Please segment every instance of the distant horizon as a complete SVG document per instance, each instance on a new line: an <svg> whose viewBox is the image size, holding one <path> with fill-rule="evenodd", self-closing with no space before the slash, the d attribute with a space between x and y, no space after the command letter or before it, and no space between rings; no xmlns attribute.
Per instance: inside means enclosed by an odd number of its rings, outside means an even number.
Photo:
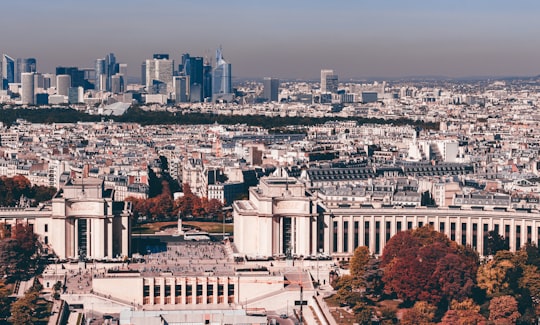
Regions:
<svg viewBox="0 0 540 325"><path fill-rule="evenodd" d="M540 30L540 1L525 0L515 3L499 0L457 0L452 2L425 0L364 2L308 0L263 2L242 0L227 2L212 0L200 1L148 0L75 2L67 0L21 0L4 3L0 28L3 32L0 52L16 58L35 57L39 72L54 72L55 66L76 66L82 68L93 68L95 60L113 52L119 62L128 64L128 76L140 75L140 64L154 53L169 53L178 65L182 52L213 59L217 47L222 46L225 59L232 64L232 75L238 78L273 77L284 79L317 80L321 69L333 69L341 80L358 79L400 79L409 76L444 76L448 78L468 78L472 76L489 76L495 78L514 76L535 76L540 74L540 45L536 31Z"/></svg>

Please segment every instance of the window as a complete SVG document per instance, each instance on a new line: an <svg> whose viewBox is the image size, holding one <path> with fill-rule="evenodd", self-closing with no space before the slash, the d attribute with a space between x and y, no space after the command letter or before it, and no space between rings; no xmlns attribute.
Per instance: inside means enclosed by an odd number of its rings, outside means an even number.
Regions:
<svg viewBox="0 0 540 325"><path fill-rule="evenodd" d="M48 224L45 224L44 227L44 232L48 232Z"/></svg>

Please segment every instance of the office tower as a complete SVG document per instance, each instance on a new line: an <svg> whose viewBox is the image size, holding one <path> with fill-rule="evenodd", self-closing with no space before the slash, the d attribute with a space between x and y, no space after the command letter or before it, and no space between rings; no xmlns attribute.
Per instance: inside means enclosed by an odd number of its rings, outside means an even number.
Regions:
<svg viewBox="0 0 540 325"><path fill-rule="evenodd" d="M168 59L169 56L166 54L154 54L154 58L150 60L146 60L145 65L145 85L148 92L151 93L166 94L174 92L173 85L173 75L174 61Z"/></svg>
<svg viewBox="0 0 540 325"><path fill-rule="evenodd" d="M177 103L181 103L188 102L190 90L189 89L189 77L185 76L175 76L173 79L173 83L175 96L175 100Z"/></svg>
<svg viewBox="0 0 540 325"><path fill-rule="evenodd" d="M320 80L321 85L320 90L321 88L321 93L337 93L338 85L338 77L334 72L333 70L326 69L322 69L324 70L321 70L321 82Z"/></svg>
<svg viewBox="0 0 540 325"><path fill-rule="evenodd" d="M15 82L21 82L21 75L22 73L33 72L37 72L37 62L35 58L18 58L17 61L17 67L16 71Z"/></svg>
<svg viewBox="0 0 540 325"><path fill-rule="evenodd" d="M227 63L224 59L222 55L222 51L221 46L216 52L216 65L213 71L213 95L212 100L215 101L217 100L232 101L233 94L232 93L232 85L231 64Z"/></svg>
<svg viewBox="0 0 540 325"><path fill-rule="evenodd" d="M179 74L182 75L187 75L186 70L186 66L187 66L189 61L190 55L189 53L183 53L181 57L181 63L179 66Z"/></svg>
<svg viewBox="0 0 540 325"><path fill-rule="evenodd" d="M52 87L56 87L56 76L53 74L43 74L44 82L43 88L46 89L48 89Z"/></svg>
<svg viewBox="0 0 540 325"><path fill-rule="evenodd" d="M92 86L88 81L84 79L84 71L80 70L76 67L57 67L56 70L56 75L69 75L71 78L71 86L76 87L83 87L84 89L88 89Z"/></svg>
<svg viewBox="0 0 540 325"><path fill-rule="evenodd" d="M2 89L8 89L8 84L10 83L14 83L15 81L15 63L14 59L9 56L5 54L3 54L2 59Z"/></svg>
<svg viewBox="0 0 540 325"><path fill-rule="evenodd" d="M123 93L124 91L124 79L122 75L118 74L115 75L111 77L111 92L116 94Z"/></svg>
<svg viewBox="0 0 540 325"><path fill-rule="evenodd" d="M115 55L112 53L110 53L106 56L105 61L106 74L107 76L106 89L107 91L111 91L112 76L118 73L118 67L116 61Z"/></svg>
<svg viewBox="0 0 540 325"><path fill-rule="evenodd" d="M35 92L34 73L30 72L28 73L22 73L21 78L21 83L22 95L21 93L22 104L31 105L35 104Z"/></svg>
<svg viewBox="0 0 540 325"><path fill-rule="evenodd" d="M266 77L263 81L264 88L263 91L263 98L267 100L267 101L271 101L275 102L278 101L279 89L279 83L280 83L279 79Z"/></svg>
<svg viewBox="0 0 540 325"><path fill-rule="evenodd" d="M107 74L106 63L105 59L101 58L102 59L97 59L95 65L95 78L94 89L98 91L105 91L106 89L106 84Z"/></svg>
<svg viewBox="0 0 540 325"><path fill-rule="evenodd" d="M212 97L212 66L207 62L206 61L203 67L203 100L211 99Z"/></svg>
<svg viewBox="0 0 540 325"><path fill-rule="evenodd" d="M74 104L83 103L84 101L84 91L83 87L70 87L68 90L68 103L70 104Z"/></svg>
<svg viewBox="0 0 540 325"><path fill-rule="evenodd" d="M57 94L59 95L68 96L68 91L72 84L71 83L71 76L69 75L57 75L56 79L57 89Z"/></svg>
<svg viewBox="0 0 540 325"><path fill-rule="evenodd" d="M186 76L189 76L189 84L190 82L189 92L190 102L203 102L203 57L190 57L185 68Z"/></svg>
<svg viewBox="0 0 540 325"><path fill-rule="evenodd" d="M124 79L124 81L127 85L128 71L127 73L128 65L125 63L121 63L119 64L118 65L118 74L122 75Z"/></svg>
<svg viewBox="0 0 540 325"><path fill-rule="evenodd" d="M141 85L146 85L146 61L144 61L141 65Z"/></svg>
<svg viewBox="0 0 540 325"><path fill-rule="evenodd" d="M42 88L40 89L44 89L44 76L40 73L34 73L34 85L35 89Z"/></svg>

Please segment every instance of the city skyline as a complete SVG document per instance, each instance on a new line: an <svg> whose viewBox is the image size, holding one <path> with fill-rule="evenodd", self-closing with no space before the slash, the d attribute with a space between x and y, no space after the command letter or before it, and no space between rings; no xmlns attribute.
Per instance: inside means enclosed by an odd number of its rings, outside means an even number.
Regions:
<svg viewBox="0 0 540 325"><path fill-rule="evenodd" d="M75 3L64 0L42 2L33 0L6 3L3 10L10 15L4 15L0 27L4 31L0 51L16 58L36 57L39 72L53 72L56 66L74 66L89 68L106 53L114 52L119 62L128 63L130 76L136 76L142 62L154 53L169 53L177 64L182 53L190 53L212 59L216 48L223 45L226 60L234 66L233 78L260 78L269 76L285 79L317 79L321 69L333 69L343 81L353 78L388 78L418 76L468 77L475 76L532 76L540 74L537 62L540 52L534 33L540 26L536 17L540 4L533 1L522 1L516 4L500 1L471 1L436 2L424 0L351 3L342 0L330 3L319 1L277 1L260 3L241 0L230 3L162 0L156 3L142 0L131 1L127 4L113 3L100 0L89 3Z"/></svg>

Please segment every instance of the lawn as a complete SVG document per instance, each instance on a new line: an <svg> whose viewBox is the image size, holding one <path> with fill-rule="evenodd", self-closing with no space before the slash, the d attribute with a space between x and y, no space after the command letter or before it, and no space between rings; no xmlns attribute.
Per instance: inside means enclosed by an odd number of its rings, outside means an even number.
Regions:
<svg viewBox="0 0 540 325"><path fill-rule="evenodd" d="M158 232L167 228L176 227L178 223L175 221L169 221L165 222L155 222L137 225L132 227L132 234L152 234ZM220 222L212 222L190 221L183 221L182 223L184 227L189 226L193 227L196 229L210 233L223 233L223 224ZM234 228L232 224L226 222L225 227L225 233L232 234Z"/></svg>

